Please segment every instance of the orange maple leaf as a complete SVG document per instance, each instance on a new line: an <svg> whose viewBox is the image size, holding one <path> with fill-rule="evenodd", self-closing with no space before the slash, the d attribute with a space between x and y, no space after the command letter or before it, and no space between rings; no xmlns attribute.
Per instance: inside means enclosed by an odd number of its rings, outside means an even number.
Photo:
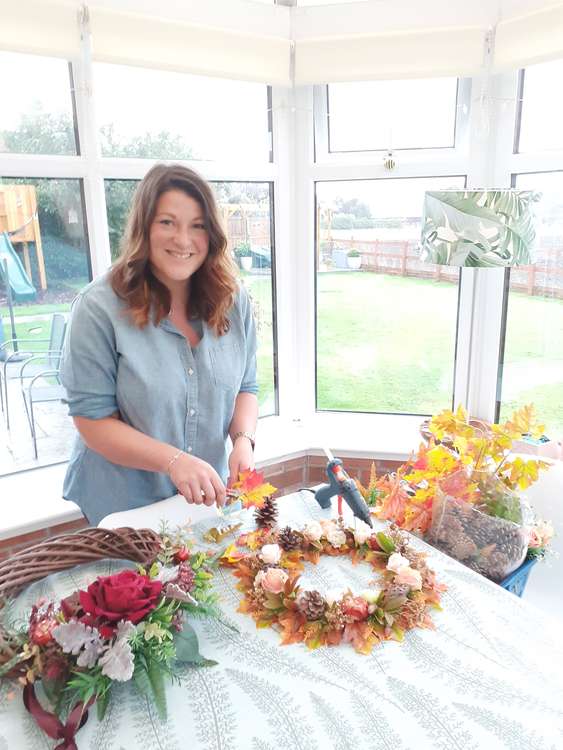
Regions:
<svg viewBox="0 0 563 750"><path fill-rule="evenodd" d="M238 480L232 484L232 488L239 491L239 496L244 508L255 507L262 507L266 499L275 493L277 489L272 485L264 481L264 474L255 470L240 472Z"/></svg>

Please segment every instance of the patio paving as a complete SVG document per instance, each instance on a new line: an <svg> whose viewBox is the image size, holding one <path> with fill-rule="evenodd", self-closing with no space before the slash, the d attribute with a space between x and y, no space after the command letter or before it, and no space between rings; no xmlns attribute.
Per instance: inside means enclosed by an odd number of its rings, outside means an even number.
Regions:
<svg viewBox="0 0 563 750"><path fill-rule="evenodd" d="M10 431L6 427L5 413L0 416L0 476L7 474L41 466L68 461L74 440L75 429L71 419L68 415L66 405L59 401L35 404L34 408L37 438L38 459L34 458L32 437L18 380L8 379L8 397L10 408ZM9 366L11 376L17 372L18 364Z"/></svg>

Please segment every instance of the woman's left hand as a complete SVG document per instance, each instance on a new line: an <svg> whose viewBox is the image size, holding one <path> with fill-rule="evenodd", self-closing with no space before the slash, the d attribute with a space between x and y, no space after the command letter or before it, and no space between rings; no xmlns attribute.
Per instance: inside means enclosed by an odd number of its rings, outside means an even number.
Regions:
<svg viewBox="0 0 563 750"><path fill-rule="evenodd" d="M238 478L240 472L251 470L255 468L253 448L250 442L246 437L241 437L236 440L229 458L229 475L228 486L231 486Z"/></svg>

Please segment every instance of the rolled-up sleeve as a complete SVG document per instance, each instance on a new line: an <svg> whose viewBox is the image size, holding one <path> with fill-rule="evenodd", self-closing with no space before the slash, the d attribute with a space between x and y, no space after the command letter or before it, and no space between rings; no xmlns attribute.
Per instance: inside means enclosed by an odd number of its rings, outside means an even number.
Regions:
<svg viewBox="0 0 563 750"><path fill-rule="evenodd" d="M107 312L92 295L85 294L78 297L73 304L71 318L65 341L61 367L61 380L67 392L67 401L70 417L78 416L94 419L99 419L110 416L118 410L116 398L117 355L113 323Z"/></svg>
<svg viewBox="0 0 563 750"><path fill-rule="evenodd" d="M258 394L257 369L256 355L257 347L257 340L256 329L251 301L246 290L241 289L240 294L241 315L243 320L245 336L246 354L245 370L239 392L244 392Z"/></svg>

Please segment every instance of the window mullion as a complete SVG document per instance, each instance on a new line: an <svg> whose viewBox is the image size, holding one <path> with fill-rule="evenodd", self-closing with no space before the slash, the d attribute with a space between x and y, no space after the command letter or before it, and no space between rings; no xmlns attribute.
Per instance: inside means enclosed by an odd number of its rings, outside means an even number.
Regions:
<svg viewBox="0 0 563 750"><path fill-rule="evenodd" d="M80 147L84 165L84 194L88 231L93 279L102 274L111 265L111 257L105 195L95 112L95 101L93 95L93 70L90 41L90 33L87 9L83 9L81 20L81 57L73 62L73 73L75 84L75 98Z"/></svg>

